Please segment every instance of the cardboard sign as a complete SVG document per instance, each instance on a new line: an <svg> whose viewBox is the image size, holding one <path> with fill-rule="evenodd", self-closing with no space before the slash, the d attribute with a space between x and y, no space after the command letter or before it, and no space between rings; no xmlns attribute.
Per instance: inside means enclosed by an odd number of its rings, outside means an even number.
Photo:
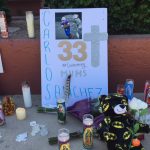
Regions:
<svg viewBox="0 0 150 150"><path fill-rule="evenodd" d="M108 37L107 30L107 8L95 9L40 9L40 24L41 46L41 68L42 100L42 106L47 108L56 106L57 99L64 97L64 89L65 83L67 76L71 74L70 96L66 104L69 106L82 99L91 97L93 98L97 97L102 94L108 94L108 77L107 42Z"/></svg>

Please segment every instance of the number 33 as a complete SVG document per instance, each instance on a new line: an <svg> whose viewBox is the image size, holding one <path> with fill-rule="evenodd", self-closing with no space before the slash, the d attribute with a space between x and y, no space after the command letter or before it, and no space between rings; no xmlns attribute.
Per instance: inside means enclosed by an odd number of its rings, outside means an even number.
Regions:
<svg viewBox="0 0 150 150"><path fill-rule="evenodd" d="M86 47L86 43L81 41L78 41L73 44L73 47L72 44L68 41L62 41L57 45L62 48L63 48L63 50L64 54L58 54L58 57L63 61L67 61L73 58L77 61L83 61L87 58ZM80 54L72 54L72 47L74 48L78 48L78 53Z"/></svg>

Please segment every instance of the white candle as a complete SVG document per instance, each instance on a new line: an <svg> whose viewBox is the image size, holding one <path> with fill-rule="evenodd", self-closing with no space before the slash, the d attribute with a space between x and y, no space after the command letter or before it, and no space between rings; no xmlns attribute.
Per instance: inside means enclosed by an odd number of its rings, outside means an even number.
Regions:
<svg viewBox="0 0 150 150"><path fill-rule="evenodd" d="M32 11L26 11L26 19L27 25L28 37L30 38L34 38L35 37L34 32L34 17Z"/></svg>
<svg viewBox="0 0 150 150"><path fill-rule="evenodd" d="M16 109L16 116L18 120L24 120L26 117L26 110L23 108L20 107Z"/></svg>
<svg viewBox="0 0 150 150"><path fill-rule="evenodd" d="M27 82L24 82L22 85L22 90L24 102L25 107L28 108L32 107L32 102L31 95L30 88Z"/></svg>

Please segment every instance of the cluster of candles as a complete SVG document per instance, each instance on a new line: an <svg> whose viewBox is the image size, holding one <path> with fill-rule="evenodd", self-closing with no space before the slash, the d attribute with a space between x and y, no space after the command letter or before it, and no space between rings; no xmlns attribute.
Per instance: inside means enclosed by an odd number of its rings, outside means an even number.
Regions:
<svg viewBox="0 0 150 150"><path fill-rule="evenodd" d="M26 18L27 28L28 36L29 38L33 38L35 37L34 28L34 16L32 11L26 11ZM1 37L4 38L8 38L9 36L7 21L5 11L0 11L0 29Z"/></svg>
<svg viewBox="0 0 150 150"><path fill-rule="evenodd" d="M134 80L132 79L127 79L124 86L124 84L117 84L117 93L122 95L125 94L128 98L130 101L133 97L134 84ZM150 105L150 80L146 80L144 88L144 101L148 104Z"/></svg>
<svg viewBox="0 0 150 150"><path fill-rule="evenodd" d="M90 114L85 114L83 117L83 145L84 149L86 149L87 150L92 148L93 146L93 116ZM66 149L70 150L70 146L69 139L70 139L69 130L64 128L63 129L59 129L58 132L58 138L59 150L65 149L66 147Z"/></svg>
<svg viewBox="0 0 150 150"><path fill-rule="evenodd" d="M24 109L27 108L33 107L32 106L32 104L31 93L29 84L25 81L25 83L24 81L22 85L22 89L24 104L25 108L24 108L23 108L20 107L16 109L16 116L18 120L24 120L26 117L26 110Z"/></svg>
<svg viewBox="0 0 150 150"><path fill-rule="evenodd" d="M25 108L23 108L24 107L18 107L16 110L16 117L18 120L22 120L26 119L27 113L26 115L26 111L25 107L26 108L28 108L32 107L32 102L30 88L27 82L23 82L22 87L22 91L23 95L24 105ZM5 124L5 117L3 109L3 106L1 102L0 105L0 126Z"/></svg>

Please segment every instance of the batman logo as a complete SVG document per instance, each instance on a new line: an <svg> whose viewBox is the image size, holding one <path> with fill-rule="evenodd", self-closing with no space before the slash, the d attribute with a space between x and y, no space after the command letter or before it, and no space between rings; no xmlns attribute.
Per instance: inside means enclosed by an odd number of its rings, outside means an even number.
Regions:
<svg viewBox="0 0 150 150"><path fill-rule="evenodd" d="M115 95L114 93L114 96L119 97L124 97L121 95L116 93Z"/></svg>
<svg viewBox="0 0 150 150"><path fill-rule="evenodd" d="M99 107L98 111L101 113L102 113L102 107Z"/></svg>
<svg viewBox="0 0 150 150"><path fill-rule="evenodd" d="M117 137L114 133L108 132L104 132L103 135L107 142L109 140L113 141L117 139Z"/></svg>
<svg viewBox="0 0 150 150"><path fill-rule="evenodd" d="M109 103L105 103L103 106L103 112L105 112L109 109L110 105Z"/></svg>
<svg viewBox="0 0 150 150"><path fill-rule="evenodd" d="M106 117L104 120L104 121L107 125L111 123L111 121L110 117Z"/></svg>
<svg viewBox="0 0 150 150"><path fill-rule="evenodd" d="M121 103L125 105L128 105L127 101L124 99L122 99Z"/></svg>
<svg viewBox="0 0 150 150"><path fill-rule="evenodd" d="M118 129L124 128L124 124L123 123L118 121L114 121L112 124L113 127L116 128L120 128Z"/></svg>
<svg viewBox="0 0 150 150"><path fill-rule="evenodd" d="M116 144L115 147L117 150L124 150L121 146L120 144Z"/></svg>
<svg viewBox="0 0 150 150"><path fill-rule="evenodd" d="M126 131L125 133L124 131L123 138L124 140L128 140L131 136L131 132L130 131Z"/></svg>
<svg viewBox="0 0 150 150"><path fill-rule="evenodd" d="M100 102L101 106L103 105L103 101Z"/></svg>
<svg viewBox="0 0 150 150"><path fill-rule="evenodd" d="M99 125L100 129L102 127L102 123L100 123Z"/></svg>
<svg viewBox="0 0 150 150"><path fill-rule="evenodd" d="M111 99L111 96L108 96L104 99L107 100Z"/></svg>

